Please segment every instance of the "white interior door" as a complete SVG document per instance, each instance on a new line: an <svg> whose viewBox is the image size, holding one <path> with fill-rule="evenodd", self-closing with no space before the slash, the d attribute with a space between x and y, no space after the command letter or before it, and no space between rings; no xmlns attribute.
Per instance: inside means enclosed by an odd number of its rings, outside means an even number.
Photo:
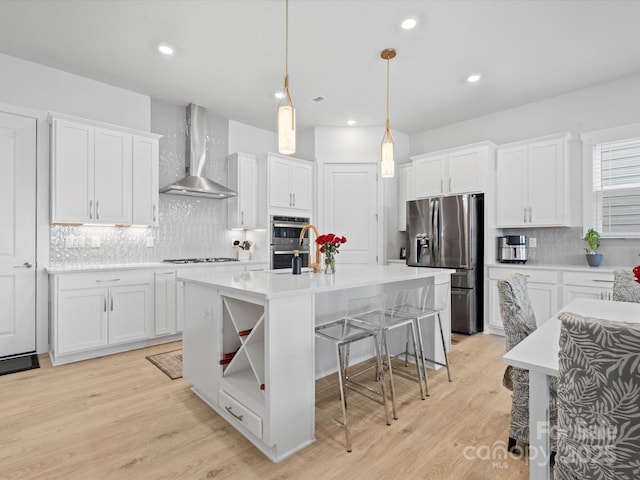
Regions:
<svg viewBox="0 0 640 480"><path fill-rule="evenodd" d="M378 242L377 225L377 181L376 176L377 164L325 164L323 171L323 214L321 226L321 233L333 233L347 238L347 242L340 247L340 252L336 259L336 264L345 263L376 264Z"/></svg>
<svg viewBox="0 0 640 480"><path fill-rule="evenodd" d="M35 327L36 243L36 119L0 112L0 177L2 184L0 191L0 357L15 355L35 351L36 347Z"/></svg>

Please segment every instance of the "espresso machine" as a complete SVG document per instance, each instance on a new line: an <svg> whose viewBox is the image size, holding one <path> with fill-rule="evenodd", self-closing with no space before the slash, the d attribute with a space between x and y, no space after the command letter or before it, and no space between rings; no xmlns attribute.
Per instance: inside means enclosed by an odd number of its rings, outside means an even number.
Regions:
<svg viewBox="0 0 640 480"><path fill-rule="evenodd" d="M500 263L515 263L524 264L528 259L528 238L524 235L508 235L498 238L498 259Z"/></svg>

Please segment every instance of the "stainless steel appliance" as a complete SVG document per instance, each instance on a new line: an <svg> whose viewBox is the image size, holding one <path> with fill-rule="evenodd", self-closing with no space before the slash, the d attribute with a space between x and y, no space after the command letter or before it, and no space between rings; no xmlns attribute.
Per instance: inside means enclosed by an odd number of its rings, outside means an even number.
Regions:
<svg viewBox="0 0 640 480"><path fill-rule="evenodd" d="M185 177L171 184L160 189L160 193L163 193L221 199L237 196L236 192L204 176L206 161L206 108L190 103L187 108L187 150L188 164L185 169Z"/></svg>
<svg viewBox="0 0 640 480"><path fill-rule="evenodd" d="M482 330L483 324L483 215L484 201L483 194L467 194L455 196L434 197L407 202L407 266L436 267L456 269L456 273L451 275L451 330L458 333L472 334Z"/></svg>
<svg viewBox="0 0 640 480"><path fill-rule="evenodd" d="M524 264L528 259L528 238L524 235L506 235L508 236L499 237L498 242L498 260L502 263L517 263Z"/></svg>
<svg viewBox="0 0 640 480"><path fill-rule="evenodd" d="M166 259L162 261L166 263L179 264L207 263L230 262L234 261L238 261L238 259L229 257L207 257L205 258L194 258L172 259Z"/></svg>
<svg viewBox="0 0 640 480"><path fill-rule="evenodd" d="M294 250L298 250L302 261L302 267L308 267L309 259L309 234L307 229L302 245L300 245L299 238L303 227L310 223L310 219L306 217L272 216L270 223L270 231L271 239L270 243L271 253L271 269L278 269L291 268L294 255Z"/></svg>

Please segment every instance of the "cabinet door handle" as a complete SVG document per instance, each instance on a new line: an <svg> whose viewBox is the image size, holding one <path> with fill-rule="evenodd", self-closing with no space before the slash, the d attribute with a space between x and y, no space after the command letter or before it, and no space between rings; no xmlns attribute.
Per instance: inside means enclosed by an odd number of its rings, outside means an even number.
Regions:
<svg viewBox="0 0 640 480"><path fill-rule="evenodd" d="M156 206L154 203L152 211L152 218L153 222L156 222Z"/></svg>
<svg viewBox="0 0 640 480"><path fill-rule="evenodd" d="M443 181L441 178L440 187L441 193L443 193L443 184L444 186Z"/></svg>
<svg viewBox="0 0 640 480"><path fill-rule="evenodd" d="M452 181L450 177L448 182L449 186L449 193L451 193L452 189Z"/></svg>
<svg viewBox="0 0 640 480"><path fill-rule="evenodd" d="M244 213L245 212L241 211L241 219L240 224L243 225L244 225Z"/></svg>
<svg viewBox="0 0 640 480"><path fill-rule="evenodd" d="M532 207L529 207L529 223L532 223Z"/></svg>
<svg viewBox="0 0 640 480"><path fill-rule="evenodd" d="M114 308L114 304L113 295L110 295L110 311L113 312Z"/></svg>
<svg viewBox="0 0 640 480"><path fill-rule="evenodd" d="M526 223L527 221L527 209L525 206L523 209L523 223Z"/></svg>
<svg viewBox="0 0 640 480"><path fill-rule="evenodd" d="M99 200L96 200L96 220L100 219L99 218Z"/></svg>
<svg viewBox="0 0 640 480"><path fill-rule="evenodd" d="M93 219L93 200L90 200L89 203L89 219Z"/></svg>
<svg viewBox="0 0 640 480"><path fill-rule="evenodd" d="M296 198L295 193L291 194L293 195L293 205L295 208L296 202Z"/></svg>
<svg viewBox="0 0 640 480"><path fill-rule="evenodd" d="M107 293L103 294L103 302L104 300L103 307L103 311L106 312L107 310L107 299L106 294Z"/></svg>
<svg viewBox="0 0 640 480"><path fill-rule="evenodd" d="M224 407L227 412L235 418L240 421L243 421L243 415L239 415L235 414L232 410L232 407L226 406Z"/></svg>

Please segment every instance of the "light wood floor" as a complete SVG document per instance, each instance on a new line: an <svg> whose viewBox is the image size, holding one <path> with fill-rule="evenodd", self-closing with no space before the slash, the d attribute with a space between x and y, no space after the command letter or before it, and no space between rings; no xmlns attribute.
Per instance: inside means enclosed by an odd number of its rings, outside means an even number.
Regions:
<svg viewBox="0 0 640 480"><path fill-rule="evenodd" d="M399 378L396 383L401 399L398 420L388 427L384 423L381 407L357 396L350 402L353 425L353 453L344 451L343 432L328 419L317 415L316 443L279 464L271 462L192 393L186 379L171 380L144 357L181 347L179 342L52 368L47 357L42 355L40 369L0 377L0 479L243 479L445 479L528 479L528 467L524 459L505 457L504 448L508 430L510 395L500 384L504 367L500 360L505 348L503 338L478 334L453 347L451 358L454 381L448 384L444 370L430 376L431 396L424 401L419 400L416 384Z"/></svg>

